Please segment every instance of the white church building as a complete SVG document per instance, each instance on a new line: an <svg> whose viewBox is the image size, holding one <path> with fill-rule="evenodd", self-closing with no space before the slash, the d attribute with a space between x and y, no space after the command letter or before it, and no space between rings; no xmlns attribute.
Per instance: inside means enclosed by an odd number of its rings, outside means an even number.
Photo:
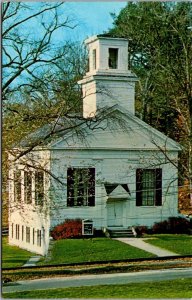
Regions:
<svg viewBox="0 0 192 300"><path fill-rule="evenodd" d="M127 229L127 228L141 225L150 226L169 217L178 215L178 176L177 163L180 146L174 141L150 126L135 116L135 85L137 78L128 68L128 41L123 38L114 38L98 35L85 40L89 51L89 70L82 80L77 83L82 86L83 110L83 123L79 125L78 132L70 131L63 136L59 134L45 145L37 147L16 162L10 157L11 161L9 191L9 243L39 254L45 255L48 251L50 236L50 229L68 219L88 219L93 221L93 228L100 230ZM78 133L81 129L83 133L83 139ZM98 121L100 115L104 117Z"/></svg>

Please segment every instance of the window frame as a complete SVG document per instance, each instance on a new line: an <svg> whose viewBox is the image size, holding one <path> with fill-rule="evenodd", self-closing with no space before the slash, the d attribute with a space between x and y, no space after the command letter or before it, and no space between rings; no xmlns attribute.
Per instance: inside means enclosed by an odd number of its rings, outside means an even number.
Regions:
<svg viewBox="0 0 192 300"><path fill-rule="evenodd" d="M14 236L14 223L12 223L11 227L12 231L12 235L11 235L13 240Z"/></svg>
<svg viewBox="0 0 192 300"><path fill-rule="evenodd" d="M70 207L91 207L95 206L95 168L91 167L84 168L76 167L72 167L67 169L67 206ZM85 181L86 177L87 176L91 178L88 178L88 186L85 185L86 179Z"/></svg>
<svg viewBox="0 0 192 300"><path fill-rule="evenodd" d="M35 228L33 228L33 246L35 243Z"/></svg>
<svg viewBox="0 0 192 300"><path fill-rule="evenodd" d="M92 50L92 66L93 70L96 70L97 66L97 52L96 48Z"/></svg>
<svg viewBox="0 0 192 300"><path fill-rule="evenodd" d="M38 171L35 171L35 177L34 175L35 185L35 205L38 206L43 206L44 200L45 189L44 188L44 182L45 178L44 171L40 170L36 170ZM41 180L39 183L39 178L41 178ZM40 177L38 176L41 175Z"/></svg>
<svg viewBox="0 0 192 300"><path fill-rule="evenodd" d="M40 229L37 229L37 246L41 247L42 242L42 238L41 231Z"/></svg>
<svg viewBox="0 0 192 300"><path fill-rule="evenodd" d="M15 171L14 169L14 202L21 202L21 192L22 194L21 187L21 171L20 169L16 169Z"/></svg>
<svg viewBox="0 0 192 300"><path fill-rule="evenodd" d="M30 227L28 226L26 226L26 243L30 243Z"/></svg>
<svg viewBox="0 0 192 300"><path fill-rule="evenodd" d="M118 65L119 63L118 59L119 55L119 48L110 48L112 47L108 48L108 65L109 69L114 69L112 70L118 69Z"/></svg>
<svg viewBox="0 0 192 300"><path fill-rule="evenodd" d="M20 229L20 228L19 224L16 224L16 232L15 230L16 234L16 239L19 240L19 235L20 231L19 233Z"/></svg>
<svg viewBox="0 0 192 300"><path fill-rule="evenodd" d="M22 225L22 241L24 241L24 225Z"/></svg>
<svg viewBox="0 0 192 300"><path fill-rule="evenodd" d="M136 206L149 207L153 207L162 206L162 170L161 168L153 169L149 169L145 168L147 169L137 169L136 172ZM154 192L153 200L153 204L150 205L145 202L144 204L144 200L148 202L149 204L148 200L144 199L143 198L143 193L149 194L150 190L145 189L144 191L143 188L143 177L146 170L146 172L150 172L153 174L154 180L153 192ZM149 186L149 188L152 188L150 185Z"/></svg>
<svg viewBox="0 0 192 300"><path fill-rule="evenodd" d="M24 170L24 203L28 204L32 204L32 171L28 171Z"/></svg>

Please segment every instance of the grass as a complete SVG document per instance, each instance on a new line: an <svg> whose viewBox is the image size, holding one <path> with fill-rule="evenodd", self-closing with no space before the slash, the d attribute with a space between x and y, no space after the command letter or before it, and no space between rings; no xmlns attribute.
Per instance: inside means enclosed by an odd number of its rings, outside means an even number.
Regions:
<svg viewBox="0 0 192 300"><path fill-rule="evenodd" d="M12 246L8 244L8 240L7 237L3 237L2 240L2 268L7 268L18 267L23 265L27 262L30 257L34 255L34 254L28 251L21 249L20 248L16 246Z"/></svg>
<svg viewBox="0 0 192 300"><path fill-rule="evenodd" d="M149 298L153 299L162 298L192 298L192 288L191 279L176 279L178 280L163 281L153 282L137 283L133 283L121 285L113 285L91 286L80 287L66 288L57 289L41 290L30 291L11 293L4 293L3 296L5 298L16 298L14 299L23 298L39 298L79 298Z"/></svg>
<svg viewBox="0 0 192 300"><path fill-rule="evenodd" d="M135 258L141 258L139 257L145 258L154 257L154 255L152 254L131 246L123 243L119 241L108 239L110 238L95 238L91 239L71 239L59 240L55 242L52 251L50 260L41 260L39 264L57 264L68 263L91 262L96 261L115 260Z"/></svg>
<svg viewBox="0 0 192 300"><path fill-rule="evenodd" d="M166 249L179 254L182 255L188 255L192 254L192 236L179 234L160 234L156 235L152 235L151 237L155 239L153 239L146 240L144 241L155 246Z"/></svg>

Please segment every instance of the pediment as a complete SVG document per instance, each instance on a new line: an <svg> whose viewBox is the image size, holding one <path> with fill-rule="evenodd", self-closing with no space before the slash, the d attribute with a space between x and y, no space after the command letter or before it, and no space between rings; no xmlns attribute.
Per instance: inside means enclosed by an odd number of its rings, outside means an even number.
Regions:
<svg viewBox="0 0 192 300"><path fill-rule="evenodd" d="M60 129L64 125L59 125L58 133L43 147L47 149L61 149L65 150L76 149L74 150L83 149L92 149L99 150L97 149L110 150L163 150L180 151L181 149L180 145L160 132L138 118L118 105L114 105L113 109L109 110L109 115L113 111L118 113L118 122L112 118L109 123L109 119L102 119L98 124L94 121L89 120L77 126L75 131L68 130L64 135ZM43 138L44 130L39 130L34 137L29 140L32 141L36 138ZM47 125L45 134L46 136L47 131L51 129ZM81 131L84 135L80 134Z"/></svg>
<svg viewBox="0 0 192 300"><path fill-rule="evenodd" d="M119 199L128 199L130 195L129 188L128 190L128 185L126 184L116 184L116 187L107 195L108 199L108 200ZM126 189L125 187L126 185Z"/></svg>
<svg viewBox="0 0 192 300"><path fill-rule="evenodd" d="M107 195L111 195L120 185L124 190L125 191L130 194L130 190L129 189L128 184L111 183L110 183L106 183L104 184Z"/></svg>
<svg viewBox="0 0 192 300"><path fill-rule="evenodd" d="M118 106L114 107L118 112L121 119L121 125L117 122L112 120L110 124L105 119L99 122L99 125L93 123L94 127L83 125L82 129L84 136L80 138L76 135L70 133L66 136L58 138L55 142L51 143L51 148L80 149L111 149L134 150L168 150L177 151L181 150L180 145L160 132L138 118L124 109Z"/></svg>

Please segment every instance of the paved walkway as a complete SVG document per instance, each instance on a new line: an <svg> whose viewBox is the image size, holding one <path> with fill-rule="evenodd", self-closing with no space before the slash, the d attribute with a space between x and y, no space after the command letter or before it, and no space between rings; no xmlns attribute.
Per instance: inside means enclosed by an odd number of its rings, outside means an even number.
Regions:
<svg viewBox="0 0 192 300"><path fill-rule="evenodd" d="M41 256L34 256L30 258L23 266L24 267L28 267L35 266L38 261L40 260Z"/></svg>
<svg viewBox="0 0 192 300"><path fill-rule="evenodd" d="M167 250L154 246L147 243L145 243L144 239L140 238L116 238L114 239L125 243L135 247L146 251L154 254L158 256L158 257L173 256L177 256L180 255L173 252Z"/></svg>

